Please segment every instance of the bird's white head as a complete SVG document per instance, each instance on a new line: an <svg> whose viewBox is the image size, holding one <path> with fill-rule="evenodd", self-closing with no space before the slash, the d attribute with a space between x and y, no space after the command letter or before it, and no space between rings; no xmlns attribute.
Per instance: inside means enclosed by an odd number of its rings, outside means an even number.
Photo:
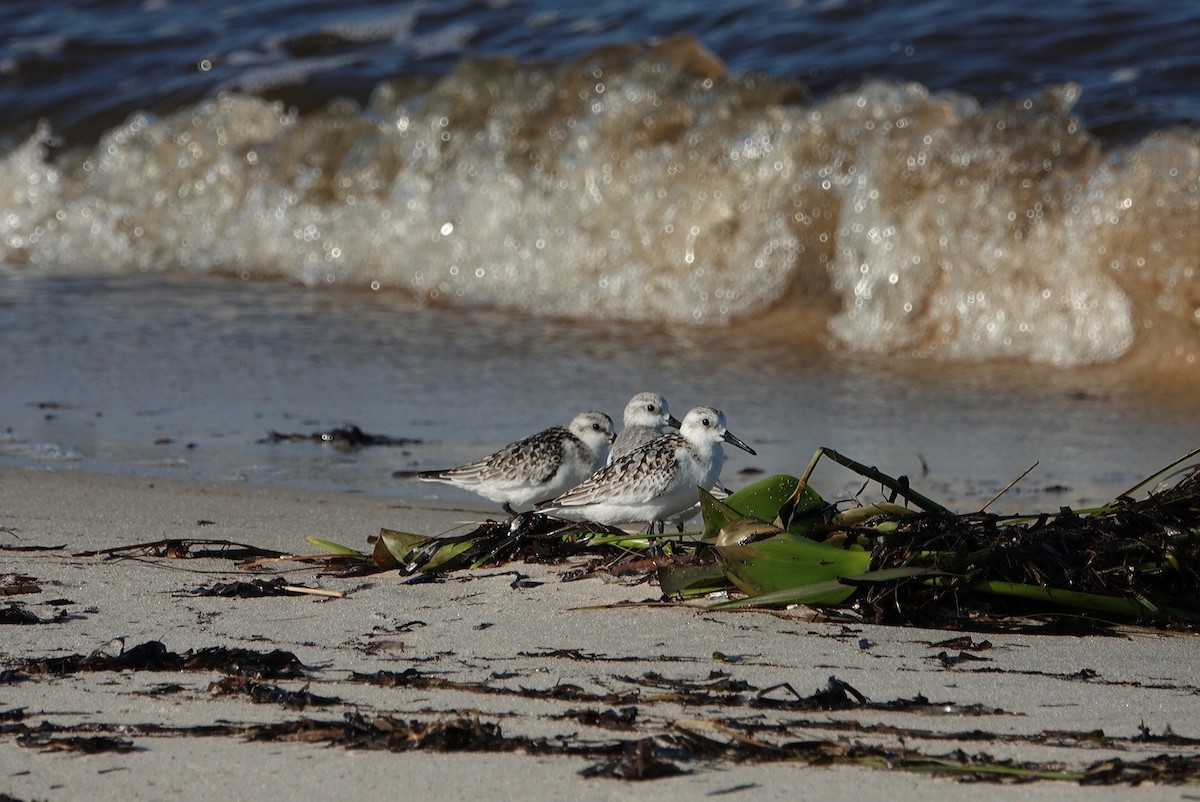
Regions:
<svg viewBox="0 0 1200 802"><path fill-rule="evenodd" d="M728 431L724 413L712 407L702 406L690 410L684 419L680 428L681 433L688 441L698 445L708 445L725 442L735 446L753 455L757 454L752 448Z"/></svg>
<svg viewBox="0 0 1200 802"><path fill-rule="evenodd" d="M626 405L623 415L623 423L626 428L635 427L643 427L663 430L668 426L676 428L680 427L680 422L670 415L668 403L662 395L649 392L645 392L635 395Z"/></svg>
<svg viewBox="0 0 1200 802"><path fill-rule="evenodd" d="M586 444L595 452L602 452L606 454L609 447L615 438L613 423L610 417L602 412L592 411L588 411L578 414L568 425L568 430Z"/></svg>

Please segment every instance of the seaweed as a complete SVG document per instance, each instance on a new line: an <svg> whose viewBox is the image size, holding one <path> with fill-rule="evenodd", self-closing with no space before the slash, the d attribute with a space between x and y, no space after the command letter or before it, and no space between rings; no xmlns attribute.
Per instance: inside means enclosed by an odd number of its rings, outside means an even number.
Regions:
<svg viewBox="0 0 1200 802"><path fill-rule="evenodd" d="M122 638L113 642L120 648L115 656L101 648L88 655L74 654L62 657L29 658L13 661L20 670L35 675L67 675L81 672L138 670L147 671L219 671L227 674L249 676L260 678L299 678L305 675L306 668L293 653L278 649L267 652L238 648L209 647L180 654L169 650L159 641L147 641L125 650Z"/></svg>
<svg viewBox="0 0 1200 802"><path fill-rule="evenodd" d="M83 557L98 556L109 558L139 556L175 559L194 559L215 558L224 559L277 558L286 556L283 552L263 548L253 545L218 539L197 539L165 538L160 540L75 553L72 557Z"/></svg>
<svg viewBox="0 0 1200 802"><path fill-rule="evenodd" d="M285 442L302 442L309 441L331 445L343 451L350 451L373 446L406 446L422 443L420 439L397 437L387 435L371 434L363 431L358 425L347 424L342 426L305 433L282 433L272 430L263 438L258 439L257 444L271 444Z"/></svg>
<svg viewBox="0 0 1200 802"><path fill-rule="evenodd" d="M975 621L1058 612L1104 620L1134 620L1153 626L1184 628L1200 624L1200 466L1191 465L1175 472L1178 481L1161 485L1137 501L1128 492L1099 508L1003 517L982 511L958 515L914 491L902 476L899 480L821 448L803 477L769 477L758 484L808 489L811 471L820 457L827 456L880 484L890 495L882 500L844 509L807 500L803 515L795 517L788 500L757 518L744 513L751 505L734 494L721 503L701 492L710 558L744 597L723 604L728 607L806 604L844 609L871 623L969 627ZM681 596L689 590L688 584L666 575L659 579ZM1160 472L1174 470L1195 452ZM897 497L917 509L895 505Z"/></svg>
<svg viewBox="0 0 1200 802"><path fill-rule="evenodd" d="M1051 632L1103 632L1108 622L1133 621L1150 626L1179 629L1200 626L1200 464L1188 464L1200 451L1192 452L1099 508L1001 516L982 510L959 515L915 489L907 477L894 477L823 447L817 450L802 476L768 475L721 500L698 487L703 529L692 534L632 534L609 527L563 521L540 513L520 513L504 521L487 520L464 534L424 535L381 528L369 554L321 538L307 540L332 554L325 559L371 571L402 570L416 581L514 560L551 563L576 562L562 573L561 581L573 581L601 571L632 583L656 577L666 600L680 601L716 593L728 596L718 607L810 605L869 623ZM810 483L815 468L824 457L840 463L882 489L879 500L842 505L825 502ZM1161 483L1139 500L1132 493L1156 481ZM975 659L946 652L946 665Z"/></svg>
<svg viewBox="0 0 1200 802"><path fill-rule="evenodd" d="M316 695L310 692L307 685L296 692L255 680L245 676L230 676L209 684L208 693L213 696L233 695L246 697L252 702L258 704L279 704L286 708L301 710L311 706L329 706L343 703L339 698Z"/></svg>
<svg viewBox="0 0 1200 802"><path fill-rule="evenodd" d="M643 738L637 741L625 742L623 752L618 758L607 760L581 770L579 774L586 778L605 777L626 780L648 780L674 776L689 773L662 757L664 750L651 738Z"/></svg>
<svg viewBox="0 0 1200 802"><path fill-rule="evenodd" d="M188 591L186 595L202 597L242 598L257 598L279 596L314 595L329 598L344 598L346 593L341 591L333 591L290 584L281 576L269 580L259 579L248 581L218 582L206 587L198 587Z"/></svg>

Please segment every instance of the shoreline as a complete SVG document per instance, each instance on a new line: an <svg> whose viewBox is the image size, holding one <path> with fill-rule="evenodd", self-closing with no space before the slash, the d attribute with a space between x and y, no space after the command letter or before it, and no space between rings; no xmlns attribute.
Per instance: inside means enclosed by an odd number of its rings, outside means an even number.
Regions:
<svg viewBox="0 0 1200 802"><path fill-rule="evenodd" d="M1102 504L1197 444L1192 370L1169 382L1128 365L1066 371L1001 361L972 365L857 357L837 352L798 353L766 335L770 325L705 332L664 327L570 324L563 320L516 319L503 313L417 307L394 298L196 277L126 276L113 280L13 281L0 277L0 294L17 289L6 321L11 338L0 405L8 413L0 428L0 465L340 490L470 503L473 497L394 478L395 472L441 469L469 461L591 408L617 417L633 393L662 392L679 414L702 403L725 411L731 429L760 455L730 454L721 479L730 487L772 473L799 474L821 444L895 476L909 475L927 495L956 510L977 509L1037 461L1038 468L990 509L1004 514ZM306 435L350 424L406 444L344 449L316 440L271 442L271 433ZM826 498L855 493L862 479L823 470L820 482ZM478 346L455 347L463 337Z"/></svg>
<svg viewBox="0 0 1200 802"><path fill-rule="evenodd" d="M309 564L280 563L253 574L222 555L181 559L127 553L119 558L71 555L166 539L223 540L294 554L312 554L304 538L312 534L362 549L381 526L423 533L446 532L484 507L403 502L355 493L329 493L144 478L0 469L0 575L10 592L0 606L28 611L44 623L4 626L0 686L0 789L18 799L211 799L214 794L263 797L376 795L395 790L398 772L409 791L439 798L683 798L747 791L757 798L790 798L801 780L816 793L849 791L914 800L948 790L969 800L995 797L991 783L965 784L908 770L869 769L831 759L833 768L809 768L795 761L748 762L723 754L689 758L680 744L820 741L829 749L858 747L944 757L954 752L1081 770L1112 757L1130 763L1163 755L1200 756L1200 690L1191 671L1192 635L1123 628L1108 636L1001 634L830 623L803 610L721 613L693 606L657 604L658 586L592 578L563 583L559 566L512 564L416 583L394 571L356 577L326 576ZM300 676L254 680L292 695L257 700L221 670L86 670L60 675L31 670L31 661L122 650L156 641L177 656L214 648L291 652L304 667ZM485 747L457 751L384 751L279 731L303 722L345 722L348 718L370 722L419 722L431 728L464 721L503 736ZM579 774L605 761L604 748L651 739L658 759L687 773L638 783ZM193 595L198 587L277 576L293 584L344 592L344 599L298 595L245 598ZM833 676L873 702L835 710L788 708L788 693L766 690L784 684L804 698L827 687ZM1086 789L1089 798L1180 799L1179 787L1149 784ZM1022 787L1029 799L1066 799L1084 793L1076 782L1044 780ZM67 741L84 736L124 740L129 748L81 755ZM411 678L390 687L361 679L381 673Z"/></svg>

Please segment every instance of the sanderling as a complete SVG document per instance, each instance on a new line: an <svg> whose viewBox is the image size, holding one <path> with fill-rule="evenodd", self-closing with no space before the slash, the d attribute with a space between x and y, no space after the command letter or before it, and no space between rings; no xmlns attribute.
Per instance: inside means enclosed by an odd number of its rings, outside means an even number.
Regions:
<svg viewBox="0 0 1200 802"><path fill-rule="evenodd" d="M516 514L515 508L550 499L583 481L605 463L614 435L612 420L605 414L593 411L579 413L566 427L555 426L511 444L486 457L449 470L417 473L420 480L451 484L500 503L509 514Z"/></svg>
<svg viewBox="0 0 1200 802"><path fill-rule="evenodd" d="M711 407L704 406L693 409L685 416L679 432L670 432L614 461L562 495L539 506L538 511L610 525L648 522L651 528L662 528L663 523L696 504L698 496L697 488L711 488L718 479L724 459L723 441L755 454L754 450L727 431L725 414Z"/></svg>
<svg viewBox="0 0 1200 802"><path fill-rule="evenodd" d="M645 392L635 395L626 405L623 415L623 428L612 445L608 459L609 464L630 452L639 448L673 429L679 429L680 422L669 413L668 403L664 397L656 393Z"/></svg>

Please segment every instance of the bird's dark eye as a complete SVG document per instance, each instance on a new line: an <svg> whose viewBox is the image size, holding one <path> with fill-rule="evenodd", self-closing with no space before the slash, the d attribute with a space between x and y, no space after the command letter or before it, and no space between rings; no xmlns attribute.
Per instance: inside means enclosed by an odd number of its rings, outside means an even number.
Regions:
<svg viewBox="0 0 1200 802"><path fill-rule="evenodd" d="M702 420L702 424L704 427L708 427L712 425L710 419L706 417Z"/></svg>
<svg viewBox="0 0 1200 802"><path fill-rule="evenodd" d="M653 404L648 404L646 408L648 412L652 413L657 411L655 405Z"/></svg>

